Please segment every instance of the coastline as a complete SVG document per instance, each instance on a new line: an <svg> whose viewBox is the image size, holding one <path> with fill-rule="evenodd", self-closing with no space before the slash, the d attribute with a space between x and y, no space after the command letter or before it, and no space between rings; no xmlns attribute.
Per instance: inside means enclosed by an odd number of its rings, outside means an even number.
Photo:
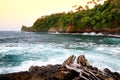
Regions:
<svg viewBox="0 0 120 80"><path fill-rule="evenodd" d="M66 57L72 54L74 54L78 56L80 54L84 54L90 59L90 63L93 65L98 67L103 70L105 68L104 65L106 65L106 67L111 67L109 68L113 71L119 71L120 73L119 64L119 54L120 48L119 41L120 43L120 38L108 37L104 36L100 34L97 36L92 34L93 36L86 35L86 33L82 35L78 33L70 33L72 34L66 33L65 34L59 33L50 33L44 32L46 33L23 32L17 32L19 33L13 32L4 32L5 37L1 38L1 43L0 48L1 48L0 52L3 58L1 58L3 64L1 66L3 65L4 66L0 68L0 73L8 73L20 71L26 71L32 65L36 64L40 66L45 65L53 63L55 64L58 63L60 64ZM6 62L7 65L4 65L4 63L6 59L10 59L11 61L11 57L13 61L13 66L14 64L19 64L16 66L5 67L10 64L11 65L12 63ZM101 60L100 62L102 66L99 65L99 59ZM102 62L103 59L103 57L106 63ZM31 59L35 59L35 61L33 60L29 60L29 58ZM50 56L54 56L54 60L53 62L53 57ZM89 56L93 56L93 58L89 58L91 57ZM21 60L25 59L25 61L21 61ZM16 44L16 41L20 41L18 42ZM114 65L109 65L109 64L113 64ZM21 62L20 64L19 62L20 60ZM3 35L3 33L0 34ZM32 54L35 53L35 55ZM36 59L36 55L37 55L37 57ZM96 58L94 59L94 56ZM22 69L19 68L23 67L22 68ZM25 56L28 55L30 56ZM109 60L111 61L106 61ZM7 35L9 36L6 36ZM22 55L23 54L25 55ZM9 57L10 55L10 58ZM60 57L61 56L63 57ZM60 60L62 61L59 61ZM117 63L114 63L115 62ZM40 62L40 65L39 64Z"/></svg>
<svg viewBox="0 0 120 80"><path fill-rule="evenodd" d="M117 28L113 28L115 29L111 28L99 29L85 29L80 30L78 29L79 30L75 29L70 28L69 30L69 26L66 30L57 29L55 28L51 28L48 30L41 30L37 31L33 29L31 28L33 27L26 27L26 29L23 29L22 27L21 31L26 32L42 32L40 33L44 32L56 34L74 34L87 35L101 36L105 36L114 37L118 37L119 39L120 35L120 28L119 27Z"/></svg>
<svg viewBox="0 0 120 80"><path fill-rule="evenodd" d="M77 63L78 64L74 63L76 56L72 55L66 59L63 63L58 65L59 64L54 65L50 64L46 66L31 66L29 69L29 71L18 72L14 73L4 74L0 74L0 80L82 80L80 79L85 80L119 80L120 76L120 73L116 72L113 72L107 68L106 68L102 71L96 67L93 66L89 64L89 63L85 57L84 55L80 55L77 59Z"/></svg>
<svg viewBox="0 0 120 80"><path fill-rule="evenodd" d="M48 32L46 33L53 34L69 34L78 35L82 35L95 36L104 36L113 37L120 38L120 34L110 34L98 33L92 32L86 33L88 32L80 33L67 33L55 32Z"/></svg>

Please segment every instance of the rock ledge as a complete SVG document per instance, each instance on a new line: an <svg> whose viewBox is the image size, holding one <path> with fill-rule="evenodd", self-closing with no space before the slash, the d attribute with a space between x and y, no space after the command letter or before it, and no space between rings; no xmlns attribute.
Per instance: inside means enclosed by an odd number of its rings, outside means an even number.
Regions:
<svg viewBox="0 0 120 80"><path fill-rule="evenodd" d="M120 74L116 72L112 72L107 68L104 69L104 71L99 70L97 67L94 67L88 63L88 62L84 55L80 55L77 59L77 63L74 63L74 61L76 57L77 56L71 55L70 57L63 62L63 64L59 65L55 65L39 66L31 66L29 69L29 71L20 72L14 73L4 74L0 74L0 80L120 80Z"/></svg>

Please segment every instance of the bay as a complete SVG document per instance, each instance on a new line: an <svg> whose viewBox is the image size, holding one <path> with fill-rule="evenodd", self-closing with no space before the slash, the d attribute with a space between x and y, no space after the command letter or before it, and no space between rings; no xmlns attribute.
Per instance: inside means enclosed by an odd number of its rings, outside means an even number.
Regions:
<svg viewBox="0 0 120 80"><path fill-rule="evenodd" d="M0 31L0 74L10 73L15 72L28 70L30 66L40 66L50 64L62 64L66 58L72 55L78 56L84 54L88 60L90 64L97 67L102 70L105 68L109 68L110 70L119 72L120 74L120 38L118 37L114 37L101 35L93 34L69 34L51 33L43 33L37 32L39 33L33 32L26 32L8 31Z"/></svg>

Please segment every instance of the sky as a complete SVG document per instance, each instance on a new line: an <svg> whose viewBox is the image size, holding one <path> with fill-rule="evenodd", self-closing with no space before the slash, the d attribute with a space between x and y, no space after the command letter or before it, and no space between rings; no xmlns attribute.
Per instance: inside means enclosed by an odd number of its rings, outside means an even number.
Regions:
<svg viewBox="0 0 120 80"><path fill-rule="evenodd" d="M38 18L45 15L49 15L53 13L67 12L71 10L73 10L72 6L77 5L79 6L80 5L84 6L89 0L0 0L0 31L20 31L22 26L22 25L29 26L29 27L33 25L33 24L36 20Z"/></svg>

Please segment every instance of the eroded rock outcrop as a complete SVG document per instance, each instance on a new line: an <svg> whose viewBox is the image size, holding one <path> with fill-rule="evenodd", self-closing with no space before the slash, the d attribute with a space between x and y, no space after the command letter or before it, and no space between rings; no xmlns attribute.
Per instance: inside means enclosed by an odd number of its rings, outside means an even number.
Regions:
<svg viewBox="0 0 120 80"><path fill-rule="evenodd" d="M112 72L107 68L104 69L104 71L99 70L97 67L93 67L92 64L91 66L85 57L84 55L80 55L77 59L77 63L74 63L76 56L72 55L70 57L63 62L63 64L59 65L55 65L39 66L31 66L29 69L29 71L15 73L5 74L1 74L0 76L0 80L120 80L120 74L116 72Z"/></svg>

